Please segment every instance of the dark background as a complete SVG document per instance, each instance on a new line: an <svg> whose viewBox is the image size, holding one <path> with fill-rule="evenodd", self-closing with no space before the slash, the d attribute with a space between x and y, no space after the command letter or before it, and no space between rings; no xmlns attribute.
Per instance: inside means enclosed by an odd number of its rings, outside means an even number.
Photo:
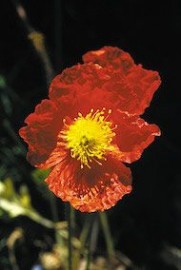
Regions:
<svg viewBox="0 0 181 270"><path fill-rule="evenodd" d="M35 29L43 33L46 38L47 49L56 74L64 68L81 62L81 55L90 50L94 50L106 45L117 46L130 53L134 59L136 63L141 63L146 68L159 71L162 81L162 85L156 93L150 106L143 116L146 121L157 124L162 132L162 136L156 139L154 143L144 151L142 158L130 166L133 173L133 193L127 196L108 212L116 248L125 254L138 265L142 265L144 269L181 269L181 208L180 133L180 114L179 107L180 103L181 79L180 55L181 47L180 39L181 33L181 0L166 1L120 0L99 0L95 1L75 0L54 1L50 0L22 0L21 2L25 8L31 24ZM6 80L10 100L12 104L10 120L12 126L16 133L23 124L24 118L33 111L35 106L42 98L46 98L48 90L45 81L45 75L38 57L28 39L26 31L18 17L11 1L1 1L0 18L0 73ZM16 161L7 163L8 173L13 176L17 184L24 180L20 171L14 175L13 167L18 167L18 161L26 167L27 173L32 170L31 166L26 164L26 160L19 156ZM34 196L34 203L44 215L49 215L48 210L42 208L40 196L29 179L26 180ZM3 148L7 145L11 148L16 143L3 126L1 130ZM21 221L17 220L12 224L1 224L9 228L17 225ZM104 244L100 237L98 245L99 250L104 250ZM60 218L64 218L61 211L62 204L58 201L60 205ZM1 105L2 116L7 114ZM34 235L40 229L35 227Z"/></svg>

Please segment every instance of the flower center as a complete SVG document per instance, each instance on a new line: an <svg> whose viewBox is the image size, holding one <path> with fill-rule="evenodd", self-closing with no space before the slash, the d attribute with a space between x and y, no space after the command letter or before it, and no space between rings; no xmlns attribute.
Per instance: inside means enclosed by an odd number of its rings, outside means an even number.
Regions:
<svg viewBox="0 0 181 270"><path fill-rule="evenodd" d="M105 156L106 152L115 150L113 145L111 145L112 139L115 135L113 131L112 124L111 122L106 120L111 112L109 109L107 116L105 118L105 108L101 111L97 110L96 112L91 111L84 118L80 112L77 118L75 118L75 121L64 130L62 131L61 136L64 139L66 147L70 150L72 158L75 158L81 162L81 169L84 165L90 168L90 164L93 160L101 164L100 160L104 159L105 161Z"/></svg>

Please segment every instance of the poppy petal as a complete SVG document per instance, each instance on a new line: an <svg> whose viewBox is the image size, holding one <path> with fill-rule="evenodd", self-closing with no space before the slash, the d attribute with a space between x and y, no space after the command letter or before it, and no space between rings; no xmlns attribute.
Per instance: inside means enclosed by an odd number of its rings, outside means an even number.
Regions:
<svg viewBox="0 0 181 270"><path fill-rule="evenodd" d="M105 68L109 68L112 70L120 70L118 71L124 74L127 74L131 69L134 65L134 61L130 55L130 54L116 47L106 46L96 51L90 51L86 53L83 55L83 59L84 63L92 63L97 64Z"/></svg>
<svg viewBox="0 0 181 270"><path fill-rule="evenodd" d="M68 95L72 95L75 99L79 98L80 95L84 95L90 92L94 92L94 89L101 88L104 83L111 78L107 74L100 66L90 63L88 64L79 64L66 69L60 74L55 77L52 81L49 90L49 95L50 99L57 99L57 97L64 97Z"/></svg>
<svg viewBox="0 0 181 270"><path fill-rule="evenodd" d="M49 100L43 100L40 104L35 107L35 112L30 114L26 119L25 122L27 126L21 128L19 132L20 136L24 139L24 141L28 143L29 149L27 156L28 161L33 165L36 166L46 161L48 157L57 144L57 135L63 125L63 121L62 120L64 115L63 110L64 112L63 103L62 107L58 107L56 103Z"/></svg>
<svg viewBox="0 0 181 270"><path fill-rule="evenodd" d="M131 170L121 163L114 159L109 156L106 162L101 166L96 164L90 169L81 170L80 163L75 160L69 159L65 160L59 164L54 167L54 168L46 180L48 184L50 190L55 193L55 195L59 197L64 201L69 201L73 207L83 212L103 211L110 208L116 204L124 195L131 192Z"/></svg>
<svg viewBox="0 0 181 270"><path fill-rule="evenodd" d="M136 65L130 55L122 50L118 48L114 47L104 47L97 51L93 51L86 53L83 57L84 63L90 63L90 62L101 65L105 73L110 79L105 82L104 87L104 91L111 91L112 95L112 102L116 103L122 111L126 111L132 114L138 115L143 114L145 110L149 105L152 99L155 92L158 88L161 82L158 72L144 69L141 65Z"/></svg>
<svg viewBox="0 0 181 270"><path fill-rule="evenodd" d="M149 124L141 118L137 116L127 114L123 112L118 111L116 115L112 115L112 117L117 126L116 131L115 142L119 149L121 153L120 157L121 161L128 163L134 162L135 161L139 159L145 148L146 148L154 141L155 137L156 136L160 136L161 132L158 126L154 124Z"/></svg>

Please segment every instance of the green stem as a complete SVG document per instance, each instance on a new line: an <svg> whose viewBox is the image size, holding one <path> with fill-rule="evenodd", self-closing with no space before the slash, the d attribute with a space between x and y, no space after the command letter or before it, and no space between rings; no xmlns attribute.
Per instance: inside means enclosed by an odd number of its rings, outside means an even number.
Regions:
<svg viewBox="0 0 181 270"><path fill-rule="evenodd" d="M98 226L97 214L88 214L86 216L82 232L80 238L81 245L80 254L82 254L85 256L86 262L86 270L89 270L90 268L91 257L95 250L95 248L97 244Z"/></svg>
<svg viewBox="0 0 181 270"><path fill-rule="evenodd" d="M85 270L90 270L90 266L91 256L91 248L90 241L89 239L87 246L86 261L86 266Z"/></svg>
<svg viewBox="0 0 181 270"><path fill-rule="evenodd" d="M99 230L99 225L97 212L94 218L94 221L91 229L90 244L90 251L92 255L95 251L97 247L98 234Z"/></svg>
<svg viewBox="0 0 181 270"><path fill-rule="evenodd" d="M81 255L84 254L86 261L86 266L85 270L89 270L90 268L91 249L90 237L89 236L91 228L93 221L93 216L90 214L86 216L82 232L80 238L81 245L80 252Z"/></svg>
<svg viewBox="0 0 181 270"><path fill-rule="evenodd" d="M18 265L17 262L16 257L14 251L14 247L11 251L11 249L9 249L9 257L12 268L12 270L20 270Z"/></svg>
<svg viewBox="0 0 181 270"><path fill-rule="evenodd" d="M107 251L109 259L113 258L115 251L114 253L114 248L111 234L108 222L107 216L105 212L100 212L102 213L99 213L100 222L103 230L104 235L107 248Z"/></svg>
<svg viewBox="0 0 181 270"><path fill-rule="evenodd" d="M97 239L99 227L98 218L97 214L93 216L95 217L94 218L93 223L91 227L91 232L90 236L88 240L87 250L86 265L86 270L90 270L91 256L92 258L93 253L94 253L97 246Z"/></svg>
<svg viewBox="0 0 181 270"><path fill-rule="evenodd" d="M54 223L57 223L59 219L58 216L58 212L57 207L56 200L55 196L51 193L50 194L49 199L52 216L52 219ZM60 234L59 235L59 231L57 228L55 231L55 235L56 243L60 245L58 246L62 246L63 242L63 240Z"/></svg>
<svg viewBox="0 0 181 270"><path fill-rule="evenodd" d="M72 205L67 205L67 212L68 228L68 270L72 270L73 269L72 260L72 238L73 234L74 218L74 211L72 207L70 206Z"/></svg>
<svg viewBox="0 0 181 270"><path fill-rule="evenodd" d="M58 222L59 219L58 216L57 206L55 196L51 193L50 192L50 197L49 198L51 211L52 215L52 219L55 223Z"/></svg>
<svg viewBox="0 0 181 270"><path fill-rule="evenodd" d="M92 226L92 218L89 214L89 217L87 214L84 224L80 237L81 246L80 253L82 256L84 249L85 251L86 241L87 241L91 226Z"/></svg>

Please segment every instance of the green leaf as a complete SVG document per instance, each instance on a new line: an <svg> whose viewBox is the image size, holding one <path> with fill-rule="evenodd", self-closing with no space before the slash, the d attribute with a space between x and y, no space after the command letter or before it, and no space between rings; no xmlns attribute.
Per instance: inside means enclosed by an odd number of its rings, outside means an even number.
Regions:
<svg viewBox="0 0 181 270"><path fill-rule="evenodd" d="M23 185L20 187L20 194L19 199L20 203L24 208L28 209L32 209L31 199L27 186Z"/></svg>
<svg viewBox="0 0 181 270"><path fill-rule="evenodd" d="M6 83L5 79L1 74L0 77L0 88L5 88L6 87Z"/></svg>
<svg viewBox="0 0 181 270"><path fill-rule="evenodd" d="M33 169L32 175L33 181L34 179L35 183L40 184L44 184L44 181L48 175L49 175L50 171L49 169L45 170L35 169L34 171Z"/></svg>
<svg viewBox="0 0 181 270"><path fill-rule="evenodd" d="M17 196L16 192L14 188L13 181L11 178L7 178L2 182L3 184L4 192L0 195L4 198L9 199L7 200L12 200L16 198Z"/></svg>

